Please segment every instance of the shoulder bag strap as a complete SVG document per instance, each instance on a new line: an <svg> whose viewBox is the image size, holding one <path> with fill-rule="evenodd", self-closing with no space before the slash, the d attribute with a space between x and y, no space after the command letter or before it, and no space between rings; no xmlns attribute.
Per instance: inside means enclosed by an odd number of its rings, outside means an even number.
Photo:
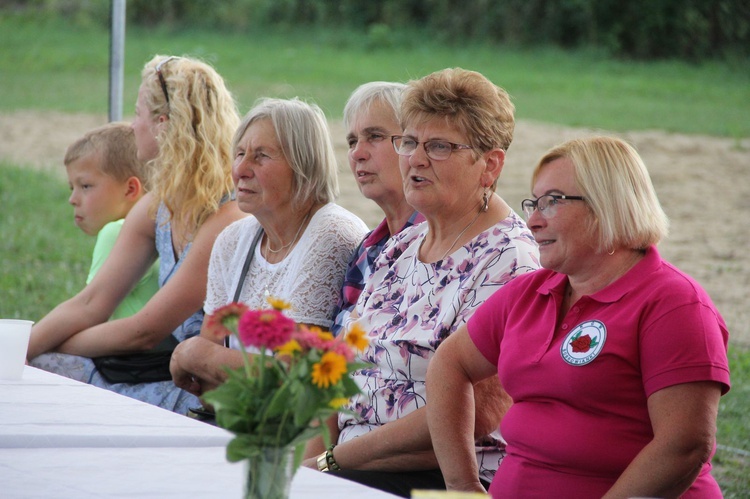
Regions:
<svg viewBox="0 0 750 499"><path fill-rule="evenodd" d="M244 282L251 263L253 259L255 250L264 233L263 227L260 227L254 237L245 260L243 266L235 293L232 301L236 303L239 299ZM225 347L229 347L229 336L226 336L224 343Z"/></svg>

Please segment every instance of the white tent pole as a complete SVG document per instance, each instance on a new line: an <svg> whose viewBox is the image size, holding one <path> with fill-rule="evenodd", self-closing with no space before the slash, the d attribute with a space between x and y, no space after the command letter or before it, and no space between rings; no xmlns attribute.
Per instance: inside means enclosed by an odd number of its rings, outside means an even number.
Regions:
<svg viewBox="0 0 750 499"><path fill-rule="evenodd" d="M123 106L124 55L125 49L125 23L126 0L112 0L111 7L110 57L109 102L109 122L122 120Z"/></svg>

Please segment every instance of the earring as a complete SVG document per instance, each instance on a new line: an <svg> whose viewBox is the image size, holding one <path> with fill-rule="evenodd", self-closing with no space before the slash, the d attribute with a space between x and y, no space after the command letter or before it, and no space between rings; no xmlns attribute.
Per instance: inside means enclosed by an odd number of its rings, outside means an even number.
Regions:
<svg viewBox="0 0 750 499"><path fill-rule="evenodd" d="M614 255L615 251L615 249L611 249L613 250L607 252L609 256L610 256Z"/></svg>
<svg viewBox="0 0 750 499"><path fill-rule="evenodd" d="M481 211L483 212L487 212L488 210L489 203L490 199L487 188L486 187L483 196L483 205Z"/></svg>

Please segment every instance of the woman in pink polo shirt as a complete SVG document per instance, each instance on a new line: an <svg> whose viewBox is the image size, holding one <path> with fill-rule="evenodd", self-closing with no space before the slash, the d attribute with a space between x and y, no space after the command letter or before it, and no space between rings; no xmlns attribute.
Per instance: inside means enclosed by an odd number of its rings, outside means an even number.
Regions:
<svg viewBox="0 0 750 499"><path fill-rule="evenodd" d="M660 258L655 246L666 233L668 222L656 196L647 171L637 152L622 140L605 137L572 140L550 150L536 166L532 180L534 198L522 201L528 224L540 248L542 270L518 277L496 292L461 329L449 337L430 363L427 377L428 421L435 451L449 489L482 491L473 458L472 415L473 408L472 383L496 374L514 402L500 425L508 450L488 491L495 497L721 497L721 491L710 473L720 396L729 390L726 325L705 291L694 280Z"/></svg>

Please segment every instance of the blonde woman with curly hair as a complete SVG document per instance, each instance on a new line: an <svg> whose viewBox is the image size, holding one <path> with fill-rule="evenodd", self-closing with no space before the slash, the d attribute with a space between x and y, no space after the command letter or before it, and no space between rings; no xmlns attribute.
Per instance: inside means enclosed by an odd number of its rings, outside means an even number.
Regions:
<svg viewBox="0 0 750 499"><path fill-rule="evenodd" d="M157 55L143 67L133 126L139 158L149 166L151 191L142 198L128 214L119 237L107 260L92 282L74 297L56 307L33 328L28 354L32 365L182 413L198 402L192 395L177 388L169 377L168 356L148 376L123 366L120 356L172 349L175 344L199 333L203 317L202 305L205 298L208 263L214 241L223 229L244 216L233 199L232 166L232 139L239 122L235 103L223 80L210 65L192 58ZM136 315L108 322L113 310L158 256L160 260L158 292ZM102 359L116 365L105 371Z"/></svg>

